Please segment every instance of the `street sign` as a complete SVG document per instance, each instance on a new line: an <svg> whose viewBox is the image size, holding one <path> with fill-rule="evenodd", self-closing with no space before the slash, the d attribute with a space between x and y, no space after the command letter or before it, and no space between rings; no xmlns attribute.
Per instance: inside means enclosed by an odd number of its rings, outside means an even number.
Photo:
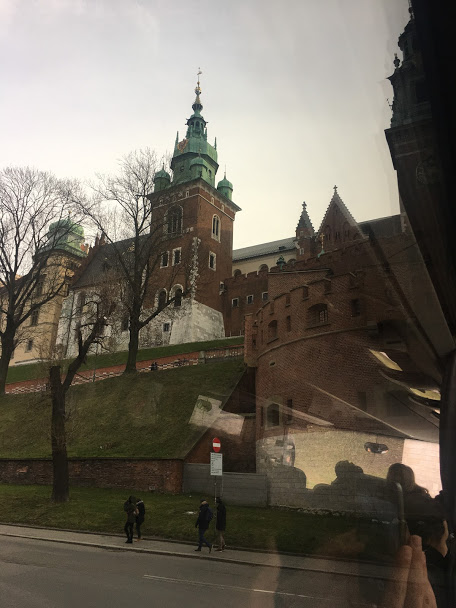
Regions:
<svg viewBox="0 0 456 608"><path fill-rule="evenodd" d="M220 452L221 447L221 443L219 438L215 437L212 441L212 445L214 452L218 453L219 452Z"/></svg>
<svg viewBox="0 0 456 608"><path fill-rule="evenodd" d="M222 476L223 472L223 455L219 453L210 453L210 474L213 476Z"/></svg>

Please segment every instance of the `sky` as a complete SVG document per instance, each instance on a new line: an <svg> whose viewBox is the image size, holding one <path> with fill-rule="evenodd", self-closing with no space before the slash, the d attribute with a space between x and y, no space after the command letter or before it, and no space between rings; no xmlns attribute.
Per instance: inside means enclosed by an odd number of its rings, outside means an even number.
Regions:
<svg viewBox="0 0 456 608"><path fill-rule="evenodd" d="M201 68L203 115L208 122L208 139L217 138L219 170L216 180L222 179L224 168L234 187L233 200L240 208L234 226L234 248L242 247L293 236L304 200L314 226L318 228L332 195L334 185L358 222L399 212L396 179L384 134L391 117L392 88L387 78L392 72L398 38L408 20L407 0L137 0L0 0L0 65L3 89L0 98L0 166L28 165L66 177L89 180L97 173L115 173L119 158L133 150L150 146L160 156L172 153L177 130L182 140L195 95L196 73Z"/></svg>

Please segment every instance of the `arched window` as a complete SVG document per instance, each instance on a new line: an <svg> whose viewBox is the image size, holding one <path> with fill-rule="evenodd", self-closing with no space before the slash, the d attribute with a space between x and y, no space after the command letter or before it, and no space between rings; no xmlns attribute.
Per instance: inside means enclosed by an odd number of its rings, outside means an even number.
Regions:
<svg viewBox="0 0 456 608"><path fill-rule="evenodd" d="M174 206L169 209L167 215L167 219L166 226L168 234L177 234L182 232L182 208L179 206Z"/></svg>
<svg viewBox="0 0 456 608"><path fill-rule="evenodd" d="M325 228L325 239L326 241L330 241L331 239L331 228L328 224Z"/></svg>
<svg viewBox="0 0 456 608"><path fill-rule="evenodd" d="M278 336L278 325L277 320L272 320L268 325L268 341L276 339Z"/></svg>
<svg viewBox="0 0 456 608"><path fill-rule="evenodd" d="M165 289L164 289L160 291L158 297L158 309L161 310L165 308L167 303L167 293Z"/></svg>
<svg viewBox="0 0 456 608"><path fill-rule="evenodd" d="M174 289L174 307L180 307L182 304L183 290L180 286L176 286Z"/></svg>
<svg viewBox="0 0 456 608"><path fill-rule="evenodd" d="M308 309L308 325L312 325L310 326L321 324L328 322L328 312L327 305L322 303L323 304L317 304L313 306Z"/></svg>
<svg viewBox="0 0 456 608"><path fill-rule="evenodd" d="M214 214L212 221L212 237L217 240L221 239L220 238L220 220L219 216L215 215Z"/></svg>
<svg viewBox="0 0 456 608"><path fill-rule="evenodd" d="M241 276L242 272L240 269L236 269L233 274L234 277L238 277Z"/></svg>
<svg viewBox="0 0 456 608"><path fill-rule="evenodd" d="M267 272L268 270L268 265L266 264L262 264L259 268L259 270L260 272L265 271Z"/></svg>

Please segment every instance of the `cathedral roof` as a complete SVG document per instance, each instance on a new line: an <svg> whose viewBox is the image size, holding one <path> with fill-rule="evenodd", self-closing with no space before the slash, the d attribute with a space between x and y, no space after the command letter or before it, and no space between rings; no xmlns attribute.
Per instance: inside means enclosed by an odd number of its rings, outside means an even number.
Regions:
<svg viewBox="0 0 456 608"><path fill-rule="evenodd" d="M248 247L233 250L233 261L238 261L270 254L278 254L287 251L296 251L295 237L290 237L288 238Z"/></svg>

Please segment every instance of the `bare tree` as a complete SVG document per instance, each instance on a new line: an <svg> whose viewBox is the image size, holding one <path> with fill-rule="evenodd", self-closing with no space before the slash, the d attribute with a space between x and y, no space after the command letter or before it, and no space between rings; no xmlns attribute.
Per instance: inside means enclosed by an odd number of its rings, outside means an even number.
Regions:
<svg viewBox="0 0 456 608"><path fill-rule="evenodd" d="M86 302L85 306L87 310L85 316L86 322L82 325L78 325L76 330L78 345L78 354L69 364L63 379L60 364L51 365L49 372L49 385L51 394L52 408L51 436L53 467L53 482L52 499L56 502L64 502L69 500L69 475L67 453L66 430L66 396L77 372L86 361L87 354L92 345L97 344L103 345L105 338L105 330L116 307L113 297L114 293L113 288L105 285Z"/></svg>
<svg viewBox="0 0 456 608"><path fill-rule="evenodd" d="M84 204L83 211L103 234L114 255L116 268L119 278L119 298L128 314L129 336L128 356L125 373L135 372L140 332L157 315L189 292L192 281L191 264L197 242L187 241L186 251L181 250L178 264L170 263L166 278L157 278L157 270L163 263L167 240L171 237L167 226L168 220L159 206L156 198L150 196L153 191L155 174L159 166L156 154L148 148L131 153L121 159L118 174L114 176L98 176L98 182L92 186L95 192L95 199L90 207ZM170 289L178 277L183 290L169 296ZM166 299L156 298L161 288L167 293ZM176 218L181 225L182 219Z"/></svg>
<svg viewBox="0 0 456 608"><path fill-rule="evenodd" d="M69 268L62 268L61 261L56 254L71 229L71 222L65 221L75 199L83 199L77 182L59 180L51 174L28 168L9 167L0 171L0 338L1 344L0 367L0 394L4 394L8 368L14 350L21 339L20 331L30 317L44 305L63 293L72 273ZM52 235L47 231L51 222L60 222Z"/></svg>

